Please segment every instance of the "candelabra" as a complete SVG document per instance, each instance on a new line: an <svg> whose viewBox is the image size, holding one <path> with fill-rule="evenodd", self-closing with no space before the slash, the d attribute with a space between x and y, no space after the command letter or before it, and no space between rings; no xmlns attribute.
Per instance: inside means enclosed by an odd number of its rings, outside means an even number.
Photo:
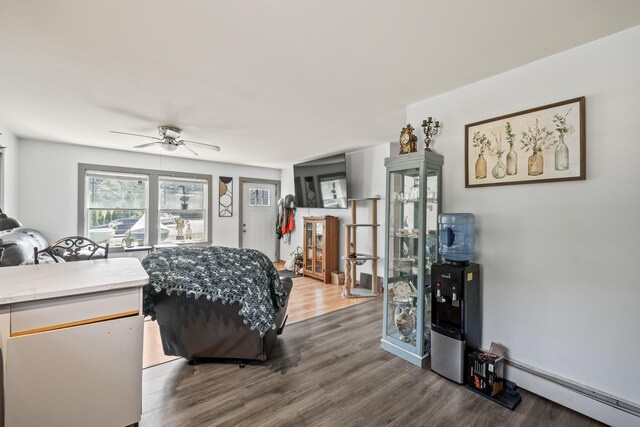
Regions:
<svg viewBox="0 0 640 427"><path fill-rule="evenodd" d="M433 122L432 117L428 117L427 119L422 122L423 131L425 136L424 143L425 141L425 151L432 151L429 146L431 142L433 137L437 135L440 128L440 122L438 121Z"/></svg>

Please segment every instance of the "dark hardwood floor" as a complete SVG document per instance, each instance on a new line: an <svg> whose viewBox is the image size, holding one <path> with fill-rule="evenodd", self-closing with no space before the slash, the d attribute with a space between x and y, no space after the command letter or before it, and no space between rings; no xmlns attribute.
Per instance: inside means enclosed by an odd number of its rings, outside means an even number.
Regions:
<svg viewBox="0 0 640 427"><path fill-rule="evenodd" d="M143 371L143 415L140 425L144 427L167 426L299 426L303 425L350 426L581 426L601 425L596 421L521 389L523 401L515 411L510 411L425 369L420 369L380 349L382 301L376 300L287 326L270 360L262 364L250 364L241 370L237 363L188 365L182 358Z"/></svg>

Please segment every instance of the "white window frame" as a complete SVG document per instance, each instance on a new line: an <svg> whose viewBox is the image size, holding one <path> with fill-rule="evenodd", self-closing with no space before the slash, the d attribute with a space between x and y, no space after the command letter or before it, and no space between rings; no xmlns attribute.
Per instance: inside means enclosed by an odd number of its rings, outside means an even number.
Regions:
<svg viewBox="0 0 640 427"><path fill-rule="evenodd" d="M159 245L159 218L160 214L159 193L159 177L166 177L189 180L203 180L207 182L207 198L205 220L205 241L193 243L200 245L210 244L212 240L212 176L208 175L158 170L142 169L114 166L78 163L78 170L78 235L85 236L88 232L85 228L87 224L85 201L86 203L85 184L86 173L95 171L113 174L128 174L148 176L148 184L147 225L146 229L147 245ZM114 247L112 252L123 252L125 248L119 247Z"/></svg>

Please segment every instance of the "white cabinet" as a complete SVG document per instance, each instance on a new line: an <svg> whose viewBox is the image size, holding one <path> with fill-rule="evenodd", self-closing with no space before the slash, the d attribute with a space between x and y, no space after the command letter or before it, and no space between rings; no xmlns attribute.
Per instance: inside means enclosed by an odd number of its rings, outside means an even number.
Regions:
<svg viewBox="0 0 640 427"><path fill-rule="evenodd" d="M73 263L1 268L0 273L0 340L3 366L4 397L4 426L125 426L137 423L141 415L142 349L143 337L142 296L141 287L148 282L148 277L137 259L122 258L110 260L83 261Z"/></svg>
<svg viewBox="0 0 640 427"><path fill-rule="evenodd" d="M141 413L142 350L143 316L131 317L10 338L8 342L8 366L6 382L6 426L35 426L126 426L139 421Z"/></svg>

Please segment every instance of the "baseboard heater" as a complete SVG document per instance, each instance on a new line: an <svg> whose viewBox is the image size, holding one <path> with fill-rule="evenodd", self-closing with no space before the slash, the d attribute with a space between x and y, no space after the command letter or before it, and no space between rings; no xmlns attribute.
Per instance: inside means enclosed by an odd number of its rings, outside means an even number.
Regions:
<svg viewBox="0 0 640 427"><path fill-rule="evenodd" d="M562 386L580 394L620 410L631 414L640 417L640 407L636 404L592 388L549 373L512 359L505 359L507 364L521 370Z"/></svg>

